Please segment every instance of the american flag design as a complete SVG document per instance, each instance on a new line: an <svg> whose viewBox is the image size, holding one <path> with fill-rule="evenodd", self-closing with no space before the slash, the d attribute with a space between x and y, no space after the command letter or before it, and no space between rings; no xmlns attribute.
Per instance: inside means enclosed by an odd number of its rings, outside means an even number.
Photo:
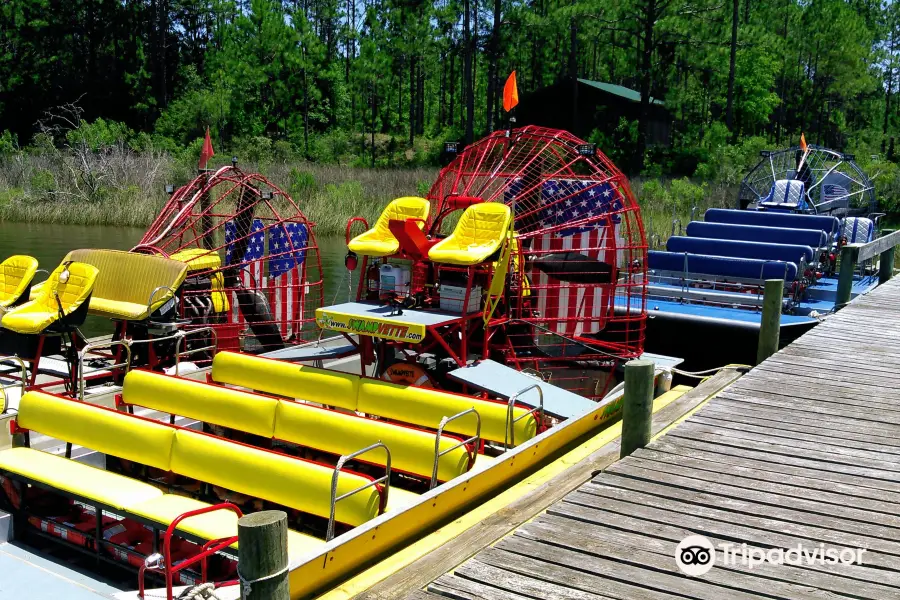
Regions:
<svg viewBox="0 0 900 600"><path fill-rule="evenodd" d="M823 201L829 201L846 197L850 194L847 188L841 185L835 184L824 184L822 187L822 191Z"/></svg>
<svg viewBox="0 0 900 600"><path fill-rule="evenodd" d="M620 192L608 182L576 179L557 179L543 181L541 192L541 209L538 214L543 232L535 236L531 251L538 256L551 256L562 252L573 251L616 267L618 247L620 257L626 245L620 233L621 214L624 204ZM605 325L612 299L612 286L561 281L533 268L528 274L544 326L569 337L600 332ZM515 181L509 188L508 199L512 199L517 192Z"/></svg>
<svg viewBox="0 0 900 600"><path fill-rule="evenodd" d="M291 222L266 226L260 219L254 219L251 226L247 248L241 262L241 284L246 289L264 293L283 338L287 339L299 332L302 313L302 305L305 298L306 251L308 244L308 230L305 224ZM236 241L236 226L230 221L225 224L226 264L233 264L233 248ZM235 296L232 303L233 308L232 321L243 324L245 320Z"/></svg>

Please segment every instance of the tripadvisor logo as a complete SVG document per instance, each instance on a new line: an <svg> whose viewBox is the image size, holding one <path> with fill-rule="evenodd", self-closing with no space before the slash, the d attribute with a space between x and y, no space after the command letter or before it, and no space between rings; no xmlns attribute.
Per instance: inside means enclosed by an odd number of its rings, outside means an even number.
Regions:
<svg viewBox="0 0 900 600"><path fill-rule="evenodd" d="M717 550L721 553L720 565L728 566L741 565L751 569L764 563L793 566L842 564L847 565L862 565L862 556L867 550L860 548L851 548L827 547L821 543L816 546L808 547L801 544L788 548L774 548L768 549L750 546L746 544L720 543L715 547L706 536L692 535L683 539L676 548L675 559L680 570L688 576L695 577L703 575L710 571L715 563Z"/></svg>

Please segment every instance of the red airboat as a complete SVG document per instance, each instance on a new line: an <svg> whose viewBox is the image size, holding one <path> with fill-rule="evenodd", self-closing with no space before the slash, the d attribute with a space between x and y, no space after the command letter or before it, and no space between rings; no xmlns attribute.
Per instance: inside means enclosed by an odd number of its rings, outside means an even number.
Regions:
<svg viewBox="0 0 900 600"><path fill-rule="evenodd" d="M477 377L503 377L500 370L467 377L464 367L483 360L530 372L562 388L589 398L601 399L609 388L616 365L642 354L645 328L646 241L638 207L624 175L595 147L564 131L530 127L496 132L470 146L441 171L427 198L401 198L390 203L373 227L356 217L347 223L348 267L353 269L362 254L357 301L320 309L317 314L319 326L344 333L360 351L364 368L372 364L375 375L403 383L417 383L449 388L476 384ZM350 240L352 226L361 220L368 230Z"/></svg>

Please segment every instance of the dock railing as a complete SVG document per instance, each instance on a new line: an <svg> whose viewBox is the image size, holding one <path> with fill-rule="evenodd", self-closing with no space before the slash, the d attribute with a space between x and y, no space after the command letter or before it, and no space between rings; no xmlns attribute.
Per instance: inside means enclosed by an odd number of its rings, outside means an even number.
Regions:
<svg viewBox="0 0 900 600"><path fill-rule="evenodd" d="M858 264L870 260L880 254L879 284L884 283L892 277L893 273L894 255L895 247L900 245L900 230L896 231L887 231L879 238L866 244L846 244L841 251L841 260L835 309L838 310L850 302L852 294L853 277Z"/></svg>

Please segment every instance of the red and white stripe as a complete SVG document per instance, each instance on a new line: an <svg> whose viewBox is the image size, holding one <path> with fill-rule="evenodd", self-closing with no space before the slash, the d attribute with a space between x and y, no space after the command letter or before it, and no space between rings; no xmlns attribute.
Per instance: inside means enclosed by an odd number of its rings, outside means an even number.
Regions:
<svg viewBox="0 0 900 600"><path fill-rule="evenodd" d="M267 279L264 274L265 272L265 259L261 258L242 265L240 279L243 289L249 291L262 291L267 289ZM239 305L237 292L232 292L232 321L242 325L246 322Z"/></svg>
<svg viewBox="0 0 900 600"><path fill-rule="evenodd" d="M306 271L306 265L305 260L301 265L293 268L277 277L269 278L269 298L275 320L278 324L282 337L286 340L298 334L302 327L302 309L306 291L305 279Z"/></svg>
<svg viewBox="0 0 900 600"><path fill-rule="evenodd" d="M597 285L563 282L535 269L531 273L532 281L536 282L537 308L546 327L568 337L597 333L604 327L609 314L613 285ZM534 253L551 258L554 254L566 251L576 251L597 260L616 266L616 248L609 234L612 225L606 225L598 229L592 229L563 238L555 233L546 233L535 240ZM615 235L616 242L619 236Z"/></svg>

